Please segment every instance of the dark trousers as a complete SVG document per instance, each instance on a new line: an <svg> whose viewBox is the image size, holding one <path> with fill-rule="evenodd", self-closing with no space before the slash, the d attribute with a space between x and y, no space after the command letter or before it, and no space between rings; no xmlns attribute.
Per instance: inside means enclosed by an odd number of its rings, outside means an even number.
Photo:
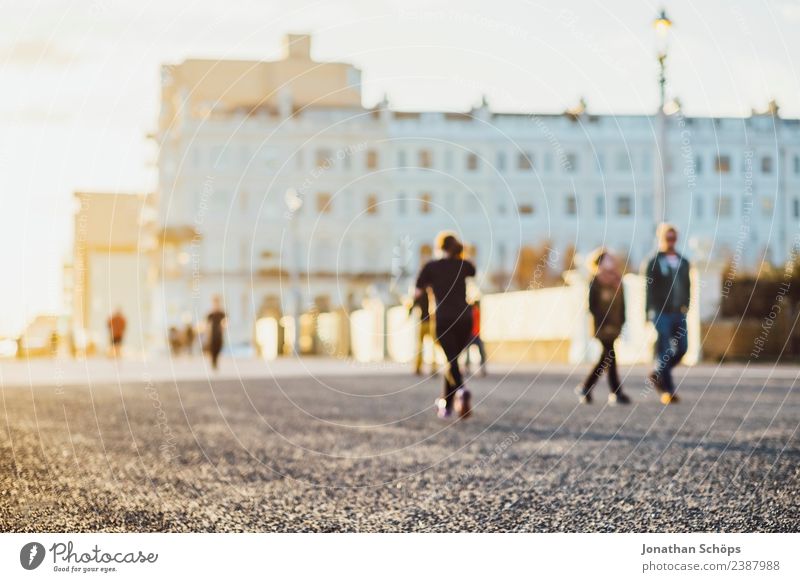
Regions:
<svg viewBox="0 0 800 582"><path fill-rule="evenodd" d="M222 350L223 345L221 340L217 340L213 337L209 347L209 352L213 369L217 369L219 356Z"/></svg>
<svg viewBox="0 0 800 582"><path fill-rule="evenodd" d="M459 356L470 342L472 326L472 318L470 310L466 310L455 319L437 317L436 324L436 330L437 338L444 352L448 363L444 376L443 398L445 399L447 408L452 410L454 397L457 390L463 386L463 379L458 362Z"/></svg>
<svg viewBox="0 0 800 582"><path fill-rule="evenodd" d="M688 350L688 334L686 316L682 313L661 313L655 318L654 323L657 333L656 350L655 373L658 377L664 391L673 394L675 390L672 374L672 370L681 360Z"/></svg>
<svg viewBox="0 0 800 582"><path fill-rule="evenodd" d="M617 393L620 388L620 382L616 362L616 357L614 347L614 340L601 340L603 348L600 358L591 373L589 374L584 382L584 388L587 393L594 387L603 373L607 371L609 384L612 393Z"/></svg>

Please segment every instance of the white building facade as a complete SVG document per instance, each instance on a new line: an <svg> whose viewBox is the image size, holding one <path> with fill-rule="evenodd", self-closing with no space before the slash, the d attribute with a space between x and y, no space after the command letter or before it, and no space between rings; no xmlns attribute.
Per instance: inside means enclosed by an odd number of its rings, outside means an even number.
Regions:
<svg viewBox="0 0 800 582"><path fill-rule="evenodd" d="M553 271L568 266L565 258L604 245L624 255L636 267L654 248L655 116L594 115L581 111L556 115L494 113L485 102L468 113L392 111L385 101L372 108L362 107L359 87L360 73L349 64L313 62L308 36L289 36L285 60L272 62L190 61L164 69L160 130L159 195L162 259L154 303L155 325L164 327L188 319L201 319L214 294L223 296L233 342L250 342L255 320L263 314L292 312L294 281L300 289L302 308L354 307L372 293L388 299L406 293L437 232L448 228L465 239L480 271L479 286L486 292L521 286L513 277L522 248L550 249ZM779 264L792 256L800 225L800 121L781 119L775 109L746 118L683 118L679 112L668 117L665 158L666 218L679 226L684 253L697 260L732 260L743 268L766 259ZM288 209L285 194L292 189L303 202L298 211Z"/></svg>

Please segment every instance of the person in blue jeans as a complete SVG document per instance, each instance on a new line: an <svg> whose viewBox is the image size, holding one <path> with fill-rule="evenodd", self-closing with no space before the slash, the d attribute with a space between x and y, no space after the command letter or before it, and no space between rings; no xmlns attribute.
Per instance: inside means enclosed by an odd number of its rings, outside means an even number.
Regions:
<svg viewBox="0 0 800 582"><path fill-rule="evenodd" d="M643 274L646 280L646 304L647 316L654 324L657 334L654 369L647 379L661 394L661 402L666 405L679 402L672 376L672 370L681 360L686 353L688 345L687 321L686 317L689 307L691 290L689 261L675 251L679 233L673 225L663 224L659 228L659 251L647 262Z"/></svg>

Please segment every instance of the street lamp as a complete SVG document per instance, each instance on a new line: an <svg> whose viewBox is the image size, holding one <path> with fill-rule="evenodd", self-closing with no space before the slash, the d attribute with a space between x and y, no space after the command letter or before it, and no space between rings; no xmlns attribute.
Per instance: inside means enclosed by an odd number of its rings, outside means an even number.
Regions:
<svg viewBox="0 0 800 582"><path fill-rule="evenodd" d="M659 65L660 110L663 110L665 105L666 66L668 34L672 26L672 22L667 16L665 10L662 9L660 13L654 21L653 25L658 39L658 52L657 57Z"/></svg>
<svg viewBox="0 0 800 582"><path fill-rule="evenodd" d="M300 318L302 314L302 294L299 281L299 259L298 246L299 244L296 225L296 215L303 204L303 200L294 188L288 188L284 198L288 213L290 241L289 240L290 250L289 272L291 293L293 297L294 325L293 350L295 356L299 356L300 352Z"/></svg>
<svg viewBox="0 0 800 582"><path fill-rule="evenodd" d="M665 167L666 131L666 67L668 34L673 24L663 8L652 24L656 32L658 45L657 50L657 58L659 66L659 105L656 117L656 127L657 137L655 163L654 203L654 221L656 226L666 219L666 190Z"/></svg>

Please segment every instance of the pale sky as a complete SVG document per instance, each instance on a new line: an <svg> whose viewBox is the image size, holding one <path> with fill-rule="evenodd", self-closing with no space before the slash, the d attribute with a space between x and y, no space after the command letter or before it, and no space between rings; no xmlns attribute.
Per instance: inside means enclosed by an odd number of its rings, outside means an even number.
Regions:
<svg viewBox="0 0 800 582"><path fill-rule="evenodd" d="M795 61L800 54L800 0L560 0L556 2L516 0L342 0L338 1L268 0L138 0L0 0L0 231L3 237L0 252L5 284L0 287L0 334L18 332L26 320L38 313L61 308L61 267L71 245L72 193L76 190L151 191L155 185L154 148L145 135L156 127L159 96L159 65L192 57L271 59L280 57L282 36L288 32L313 32L313 58L351 62L362 69L364 105L372 105L386 92L394 108L466 110L486 94L493 109L560 112L584 96L592 113L652 113L657 101L653 18L662 4L675 23L670 38L670 94L679 96L688 115L745 115L776 97L786 117L800 117L800 79Z"/></svg>

